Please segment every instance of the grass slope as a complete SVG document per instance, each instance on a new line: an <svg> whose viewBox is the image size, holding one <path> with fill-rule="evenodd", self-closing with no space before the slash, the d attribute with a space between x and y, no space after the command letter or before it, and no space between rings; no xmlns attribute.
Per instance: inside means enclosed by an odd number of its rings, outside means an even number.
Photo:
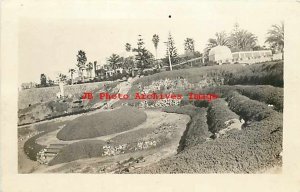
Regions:
<svg viewBox="0 0 300 192"><path fill-rule="evenodd" d="M124 106L120 108L112 111L104 112L100 112L95 114L84 116L79 117L70 122L63 128L57 133L57 138L61 140L73 140L80 139L93 138L121 132L131 129L145 121L147 117L146 113L138 109L130 107Z"/></svg>
<svg viewBox="0 0 300 192"><path fill-rule="evenodd" d="M52 159L49 163L50 167L52 165L63 163L64 163L80 159L98 157L102 156L103 152L104 152L103 147L105 144L105 142L100 140L90 140L86 141L82 141L73 143L63 148L56 157Z"/></svg>

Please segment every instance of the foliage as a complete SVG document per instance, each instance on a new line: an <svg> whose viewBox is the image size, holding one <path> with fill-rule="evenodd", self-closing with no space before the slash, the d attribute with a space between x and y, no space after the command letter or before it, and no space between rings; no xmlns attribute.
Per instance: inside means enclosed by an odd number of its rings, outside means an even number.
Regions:
<svg viewBox="0 0 300 192"><path fill-rule="evenodd" d="M118 68L118 64L121 62L122 58L118 55L116 54L112 54L107 60L108 64L113 70Z"/></svg>
<svg viewBox="0 0 300 192"><path fill-rule="evenodd" d="M134 58L132 57L128 57L124 59L123 67L126 69L129 69L127 70L134 68Z"/></svg>
<svg viewBox="0 0 300 192"><path fill-rule="evenodd" d="M84 67L85 67L85 64L87 60L86 53L84 51L80 50L79 49L77 56L77 62L78 62L76 66L77 66L79 70L77 71L79 71L79 75L82 79L83 82L84 80L84 79L82 75Z"/></svg>
<svg viewBox="0 0 300 192"><path fill-rule="evenodd" d="M174 40L171 34L172 33L169 33L167 45L167 50L166 54L165 63L168 63L166 62L167 60L169 65L169 55L170 57L171 63L172 65L178 63L179 60L177 52L177 48L176 48Z"/></svg>
<svg viewBox="0 0 300 192"><path fill-rule="evenodd" d="M184 48L186 52L193 53L195 52L195 46L194 41L195 43L194 39L190 38L186 38L184 41Z"/></svg>
<svg viewBox="0 0 300 192"><path fill-rule="evenodd" d="M204 51L204 55L207 61L209 52L213 47L219 46L217 45L222 46L229 46L229 42L228 37L225 31L221 31L223 32L218 32L215 34L215 38L210 38L208 41L207 47L206 47Z"/></svg>
<svg viewBox="0 0 300 192"><path fill-rule="evenodd" d="M283 52L284 44L284 24L282 21L280 25L272 25L272 27L268 32L268 37L267 37L265 42L270 44L271 48L274 50L278 51Z"/></svg>
<svg viewBox="0 0 300 192"><path fill-rule="evenodd" d="M131 50L131 44L127 43L125 45L125 50L128 52L132 51Z"/></svg>
<svg viewBox="0 0 300 192"><path fill-rule="evenodd" d="M80 50L79 49L77 56L77 60L78 64L77 62L77 67L80 69L84 68L85 64L87 60L86 53L84 51Z"/></svg>
<svg viewBox="0 0 300 192"><path fill-rule="evenodd" d="M75 69L69 69L68 73L69 71L71 78L71 84L73 84L73 74L76 72Z"/></svg>
<svg viewBox="0 0 300 192"><path fill-rule="evenodd" d="M226 102L222 99L215 99L217 100L213 100L209 105L207 113L207 122L209 129L212 133L214 133L218 132L223 129L226 128L225 122L232 119L237 119L239 118L238 115L237 115L229 109Z"/></svg>
<svg viewBox="0 0 300 192"><path fill-rule="evenodd" d="M257 36L256 36L252 33L246 30L242 29L240 29L238 24L235 24L234 29L229 37L229 44L232 52L243 51L248 51L253 50L254 46L255 48L257 44Z"/></svg>
<svg viewBox="0 0 300 192"><path fill-rule="evenodd" d="M137 67L143 70L146 68L148 68L152 67L153 63L153 54L145 48L144 44L145 44L140 34L138 40L137 44L137 48L134 48L133 51L137 53L135 58L137 63Z"/></svg>
<svg viewBox="0 0 300 192"><path fill-rule="evenodd" d="M47 85L47 78L45 74L41 74L40 77L40 83L41 87L46 87Z"/></svg>
<svg viewBox="0 0 300 192"><path fill-rule="evenodd" d="M67 80L67 76L61 73L59 73L58 80L61 82L63 82Z"/></svg>
<svg viewBox="0 0 300 192"><path fill-rule="evenodd" d="M48 84L49 86L53 86L54 85L54 81L49 78L48 79Z"/></svg>
<svg viewBox="0 0 300 192"><path fill-rule="evenodd" d="M156 51L156 60L157 58L157 49L159 41L159 36L156 34L154 34L152 40L153 43Z"/></svg>
<svg viewBox="0 0 300 192"><path fill-rule="evenodd" d="M92 74L93 64L94 63L90 62L86 65L86 70L89 74L89 77L92 77Z"/></svg>

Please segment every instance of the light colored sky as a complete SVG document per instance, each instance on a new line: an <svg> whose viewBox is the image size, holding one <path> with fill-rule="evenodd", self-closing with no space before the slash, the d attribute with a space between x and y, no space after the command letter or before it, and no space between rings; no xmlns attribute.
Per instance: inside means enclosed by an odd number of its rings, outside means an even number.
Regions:
<svg viewBox="0 0 300 192"><path fill-rule="evenodd" d="M288 12L283 3L254 3L249 1L239 2L232 1L225 3L214 2L212 3L191 1L187 3L182 1L167 1L163 3L159 1L133 1L123 2L109 1L92 2L64 1L60 3L55 2L39 3L24 3L20 8L19 37L19 83L32 81L39 82L40 74L44 73L54 80L59 72L67 74L69 68L75 68L77 51L81 49L85 51L89 62L97 60L102 65L112 53L125 55L125 42L136 46L138 34L141 34L145 41L145 45L154 55L155 51L152 41L153 34L158 34L160 38L158 49L158 57L164 57L167 47L162 43L167 40L169 30L174 38L179 54L184 52L183 42L186 37L194 38L196 50L202 52L209 38L213 37L216 32L223 31L230 32L235 22L239 23L240 27L249 31L258 36L258 43L263 46L267 31L273 24L277 24L284 20L283 14ZM168 18L169 14L173 17Z"/></svg>

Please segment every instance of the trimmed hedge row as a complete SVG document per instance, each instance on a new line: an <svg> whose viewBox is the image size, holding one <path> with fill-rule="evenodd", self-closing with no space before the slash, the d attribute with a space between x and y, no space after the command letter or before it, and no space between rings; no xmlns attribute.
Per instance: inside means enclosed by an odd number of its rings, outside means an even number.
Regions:
<svg viewBox="0 0 300 192"><path fill-rule="evenodd" d="M208 127L206 121L206 117L207 113L205 108L201 108L190 105L169 107L163 110L166 112L182 114L186 114L190 116L191 118L190 122L187 124L187 128L183 134L179 143L178 152L182 151L183 150L188 147L191 147L200 143L202 143L212 134L208 131Z"/></svg>
<svg viewBox="0 0 300 192"><path fill-rule="evenodd" d="M207 113L207 122L209 130L213 133L216 133L225 128L226 128L225 122L232 119L239 119L239 116L237 115L229 109L226 102L222 99L215 99L217 100L213 100L209 105Z"/></svg>
<svg viewBox="0 0 300 192"><path fill-rule="evenodd" d="M281 156L279 155L282 151L282 122L283 124L282 114L276 112L261 121L255 121L242 131L233 131L225 137L221 137L217 139L202 143L186 149L174 156L160 161L153 165L134 171L136 173L255 173L263 169L267 169L272 167L275 165L281 166L282 162Z"/></svg>
<svg viewBox="0 0 300 192"><path fill-rule="evenodd" d="M226 99L231 110L238 114L239 115L246 121L254 121L252 120L258 121L262 120L268 117L277 112L273 110L265 104L254 100L252 100L247 97L240 94L235 91L232 91L227 94Z"/></svg>
<svg viewBox="0 0 300 192"><path fill-rule="evenodd" d="M206 140L211 134L208 129L208 127L206 121L206 115L207 113L205 108L201 108L198 113L191 117L191 121L188 123L187 128L182 137L180 143L178 150L178 152L179 152L189 147L195 146L196 145L200 143L204 143Z"/></svg>
<svg viewBox="0 0 300 192"><path fill-rule="evenodd" d="M247 70L243 70L238 72L239 73L230 73L225 79L225 84L232 85L240 84L249 85L271 85L279 87L283 87L284 83L283 74L283 63L282 61L276 62L278 61L274 62L268 62L260 64L253 64L247 67Z"/></svg>
<svg viewBox="0 0 300 192"><path fill-rule="evenodd" d="M283 92L283 88L280 88L267 85L247 86L241 86L237 85L236 87L235 85L236 90L242 94L250 98L251 99L256 100L269 104L273 105L276 107L274 109L280 112L283 112L284 97Z"/></svg>

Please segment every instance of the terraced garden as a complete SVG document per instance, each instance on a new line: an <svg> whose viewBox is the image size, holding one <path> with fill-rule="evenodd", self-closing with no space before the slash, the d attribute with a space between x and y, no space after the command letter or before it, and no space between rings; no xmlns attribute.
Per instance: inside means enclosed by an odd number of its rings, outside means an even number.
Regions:
<svg viewBox="0 0 300 192"><path fill-rule="evenodd" d="M114 110L83 115L67 121L61 120L58 125L51 124L51 128L37 132L29 137L24 149L30 157L47 145L49 141L56 141L66 144L47 165L36 168L33 172L50 172L113 173L256 173L267 172L272 169L280 170L282 164L283 102L283 62L273 62L272 63L254 64L249 66L233 65L212 66L164 72L141 78L134 82L128 93L132 96L137 92L152 93L181 93L184 97L180 102L167 100L119 100L113 104ZM190 92L203 94L208 93L216 94L221 97L210 102L205 101L189 100L188 96ZM38 126L29 126L31 128L19 129L19 134L27 135L31 133L28 129L37 131Z"/></svg>

